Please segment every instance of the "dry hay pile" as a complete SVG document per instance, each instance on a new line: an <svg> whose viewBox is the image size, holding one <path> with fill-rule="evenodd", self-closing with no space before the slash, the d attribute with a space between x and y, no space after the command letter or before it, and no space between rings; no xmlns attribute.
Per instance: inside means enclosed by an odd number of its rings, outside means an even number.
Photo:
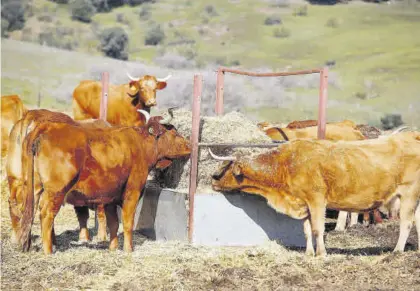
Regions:
<svg viewBox="0 0 420 291"><path fill-rule="evenodd" d="M271 139L257 127L256 123L246 118L242 113L236 112L230 112L221 117L214 117L202 116L200 122L200 131L199 142L214 143L243 143L247 144L254 143L272 143ZM188 190L189 184L190 160L186 161L176 161L167 169L163 171L158 171L156 176L163 187L173 188L183 192ZM217 170L221 163L213 159L209 153L207 147L199 147L198 177L197 185L199 189L208 189L211 185L211 175ZM174 117L171 122L177 129L180 134L189 139L192 131L192 112L182 109L174 110ZM216 154L224 156L238 154L248 156L260 153L269 149L265 148L242 148L220 147L212 147L212 151ZM163 117L168 113L162 112Z"/></svg>

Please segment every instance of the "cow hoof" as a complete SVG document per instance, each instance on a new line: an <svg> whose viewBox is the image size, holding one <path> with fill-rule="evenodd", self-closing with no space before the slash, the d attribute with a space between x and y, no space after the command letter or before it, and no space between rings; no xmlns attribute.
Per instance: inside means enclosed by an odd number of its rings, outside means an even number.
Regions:
<svg viewBox="0 0 420 291"><path fill-rule="evenodd" d="M306 250L305 255L307 256L311 256L312 258L315 254L314 250Z"/></svg>

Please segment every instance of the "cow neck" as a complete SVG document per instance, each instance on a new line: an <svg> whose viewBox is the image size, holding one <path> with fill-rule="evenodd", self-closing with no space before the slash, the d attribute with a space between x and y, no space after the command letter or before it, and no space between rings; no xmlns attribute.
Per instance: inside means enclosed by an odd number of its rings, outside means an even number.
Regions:
<svg viewBox="0 0 420 291"><path fill-rule="evenodd" d="M244 161L241 161L243 174L250 180L256 184L260 184L264 188L282 188L286 186L286 177L289 170L289 159L281 156L283 155L276 150L272 152L262 154L253 159Z"/></svg>
<svg viewBox="0 0 420 291"><path fill-rule="evenodd" d="M158 142L156 138L151 136L145 128L146 127L137 127L136 129L139 133L141 137L141 138L144 142L141 143L141 148L142 146L144 156L149 170L150 171L158 161Z"/></svg>

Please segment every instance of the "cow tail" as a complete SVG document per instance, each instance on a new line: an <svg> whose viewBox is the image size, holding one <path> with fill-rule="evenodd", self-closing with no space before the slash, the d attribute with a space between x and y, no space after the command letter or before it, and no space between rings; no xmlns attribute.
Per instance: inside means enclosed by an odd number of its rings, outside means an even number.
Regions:
<svg viewBox="0 0 420 291"><path fill-rule="evenodd" d="M30 132L28 136L24 140L22 147L22 173L24 177L24 186L23 190L24 198L24 204L22 216L20 222L20 230L17 235L17 240L22 247L23 252L29 251L31 243L31 228L33 223L34 217L34 207L37 205L34 205L34 158L36 151L36 141L43 126L41 125Z"/></svg>

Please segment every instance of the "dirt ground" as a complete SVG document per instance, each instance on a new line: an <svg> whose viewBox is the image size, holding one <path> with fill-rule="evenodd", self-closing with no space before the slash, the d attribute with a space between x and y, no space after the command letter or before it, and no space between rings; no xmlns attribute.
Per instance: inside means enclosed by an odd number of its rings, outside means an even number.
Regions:
<svg viewBox="0 0 420 291"><path fill-rule="evenodd" d="M361 224L343 233L329 231L326 236L326 245L329 256L325 258L306 257L302 249L285 248L273 240L260 247L209 247L195 246L182 242L158 242L149 240L137 233L134 238L135 251L131 254L127 254L122 251L122 234L120 234L120 248L114 252L108 252L106 244L90 243L86 245L78 245L78 223L72 207L67 205L61 209L55 221L58 246L53 256L45 256L41 249L39 217L36 217L33 232L33 247L29 253L22 253L14 249L10 242L10 220L7 201L8 195L7 183L3 182L1 188L1 290L298 290L317 289L330 290L338 288L342 290L420 290L420 254L417 250L417 236L413 228L404 254L390 253L398 238L398 223L387 222L380 226L363 227ZM327 229L333 229L334 221L327 222ZM93 212L89 224L93 236Z"/></svg>

